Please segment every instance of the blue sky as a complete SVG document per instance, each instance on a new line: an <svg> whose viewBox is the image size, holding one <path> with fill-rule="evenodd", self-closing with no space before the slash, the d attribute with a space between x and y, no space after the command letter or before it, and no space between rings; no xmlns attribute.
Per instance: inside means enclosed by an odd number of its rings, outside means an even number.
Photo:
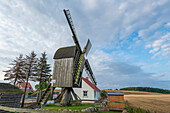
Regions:
<svg viewBox="0 0 170 113"><path fill-rule="evenodd" d="M170 13L170 1L168 0L128 0L124 1L110 0L74 0L70 1L66 0L61 1L57 0L25 0L21 1L17 0L1 0L0 3L0 80L4 79L4 75L3 70L7 70L11 61L20 55L18 54L28 54L34 50L39 56L42 52L46 51L48 55L48 61L53 65L53 55L58 48L68 46L74 45L74 43L71 36L72 36L63 12L64 8L70 10L72 17L80 43L81 47L85 45L88 38L92 41L92 48L88 56L92 68L98 83L98 87L102 89L113 88L111 89L133 86L144 86L170 89Z"/></svg>

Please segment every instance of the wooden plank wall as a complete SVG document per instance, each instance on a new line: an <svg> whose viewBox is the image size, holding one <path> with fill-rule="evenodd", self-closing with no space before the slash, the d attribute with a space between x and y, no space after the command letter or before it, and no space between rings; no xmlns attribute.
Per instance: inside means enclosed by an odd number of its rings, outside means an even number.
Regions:
<svg viewBox="0 0 170 113"><path fill-rule="evenodd" d="M20 106L20 104L21 96L23 95L19 94L4 94L0 95L0 105L2 106L15 107L16 107L16 108Z"/></svg>
<svg viewBox="0 0 170 113"><path fill-rule="evenodd" d="M113 103L109 102L108 105L109 108L119 108L124 109L125 108L124 97L125 96L120 95L122 96L116 95L109 95L108 97L108 101L112 101L123 102L121 103Z"/></svg>
<svg viewBox="0 0 170 113"><path fill-rule="evenodd" d="M55 59L54 63L53 76L53 80L54 84L53 82L53 87L72 87L73 85L73 78L72 74L73 70L73 66L74 58L64 58L62 59Z"/></svg>

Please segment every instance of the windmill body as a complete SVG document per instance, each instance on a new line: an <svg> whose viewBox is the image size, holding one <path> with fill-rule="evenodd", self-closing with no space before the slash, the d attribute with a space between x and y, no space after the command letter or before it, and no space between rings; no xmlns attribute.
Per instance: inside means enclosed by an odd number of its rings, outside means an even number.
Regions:
<svg viewBox="0 0 170 113"><path fill-rule="evenodd" d="M76 61L76 54L78 54L78 50L77 50L76 46L70 46L72 47L67 47L61 48L57 50L54 56L54 63L53 80L53 86L56 87L74 87L81 88L81 84L82 80L80 78L78 84L75 84L75 80L76 78L72 72L77 73L76 68L78 68L78 61Z"/></svg>
<svg viewBox="0 0 170 113"><path fill-rule="evenodd" d="M75 43L75 46L60 48L55 52L54 57L54 63L53 76L52 85L54 91L55 87L61 87L62 89L61 93L59 94L55 100L56 103L60 103L62 106L66 106L74 104L80 104L81 100L80 99L75 93L73 89L74 88L81 88L82 84L82 75L84 67L86 68L86 71L88 75L92 82L96 85L96 81L92 71L89 63L87 59L85 59L85 53L87 57L87 55L91 47L91 45L90 40L88 40L86 45L82 51L76 35L75 30L71 16L69 10L64 10L65 15L71 30L73 36L72 36Z"/></svg>

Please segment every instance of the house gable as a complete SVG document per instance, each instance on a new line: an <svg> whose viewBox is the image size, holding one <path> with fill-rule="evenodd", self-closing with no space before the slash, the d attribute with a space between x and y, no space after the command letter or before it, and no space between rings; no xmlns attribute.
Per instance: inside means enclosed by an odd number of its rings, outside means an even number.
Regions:
<svg viewBox="0 0 170 113"><path fill-rule="evenodd" d="M15 85L22 89L24 89L25 88L26 82L19 82L21 83L17 83L17 85ZM27 88L31 88L29 89L33 92L34 91L30 83L28 81Z"/></svg>
<svg viewBox="0 0 170 113"><path fill-rule="evenodd" d="M92 89L100 91L100 89L98 88L92 83L88 80L88 77L84 78L83 76L82 79L82 80L88 84Z"/></svg>
<svg viewBox="0 0 170 113"><path fill-rule="evenodd" d="M86 100L86 99L89 100L98 100L100 97L100 89L99 89L93 84L87 79L89 78L86 78L82 77L82 88L73 88L75 92L81 99ZM85 101L83 102L93 103L93 101Z"/></svg>

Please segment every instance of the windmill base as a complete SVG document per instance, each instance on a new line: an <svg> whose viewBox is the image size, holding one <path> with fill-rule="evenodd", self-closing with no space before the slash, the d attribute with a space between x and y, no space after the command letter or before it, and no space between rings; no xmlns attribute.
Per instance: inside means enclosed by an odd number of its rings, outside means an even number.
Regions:
<svg viewBox="0 0 170 113"><path fill-rule="evenodd" d="M55 100L55 104L59 104L63 106L66 106L77 105L81 104L81 100L79 96L74 92L73 88L67 87L63 88L62 89L62 90L60 94L59 94Z"/></svg>

